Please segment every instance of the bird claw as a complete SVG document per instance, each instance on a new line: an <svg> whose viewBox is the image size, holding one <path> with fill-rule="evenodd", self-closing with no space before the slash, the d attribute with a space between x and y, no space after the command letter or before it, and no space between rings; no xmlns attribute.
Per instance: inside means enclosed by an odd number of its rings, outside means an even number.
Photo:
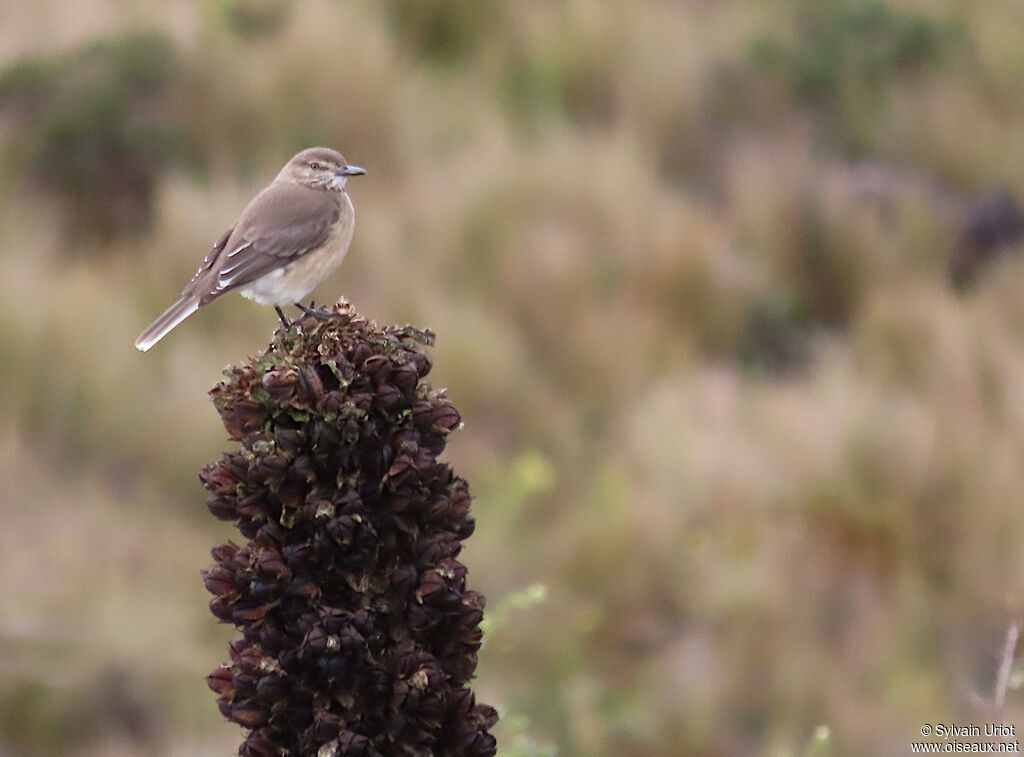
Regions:
<svg viewBox="0 0 1024 757"><path fill-rule="evenodd" d="M326 309L313 307L312 301L310 306L306 306L299 303L295 303L295 306L301 310L305 315L314 317L319 320L328 320L334 316L334 313Z"/></svg>

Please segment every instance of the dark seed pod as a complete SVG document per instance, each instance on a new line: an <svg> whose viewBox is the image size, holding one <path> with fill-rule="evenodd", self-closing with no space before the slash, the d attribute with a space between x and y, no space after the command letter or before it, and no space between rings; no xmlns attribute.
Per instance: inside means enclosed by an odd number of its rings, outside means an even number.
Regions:
<svg viewBox="0 0 1024 757"><path fill-rule="evenodd" d="M295 455L303 448L305 440L305 435L301 430L283 427L274 429L274 441L279 451L287 455Z"/></svg>
<svg viewBox="0 0 1024 757"><path fill-rule="evenodd" d="M291 369L277 369L263 375L262 382L272 400L280 402L285 402L294 396L298 379L297 373Z"/></svg>
<svg viewBox="0 0 1024 757"><path fill-rule="evenodd" d="M230 667L222 666L206 677L207 685L220 697L229 700L234 699L234 678Z"/></svg>
<svg viewBox="0 0 1024 757"><path fill-rule="evenodd" d="M466 568L456 559L473 526L468 485L437 459L461 418L444 394L422 381L433 363L424 348L434 336L411 327L380 329L343 305L326 319L303 318L300 329L281 331L266 353L226 372L226 379L211 392L229 434L243 446L203 469L199 478L210 493L207 506L217 518L234 521L247 542L213 549L214 565L202 572L214 617L237 625L243 637L229 644L231 662L206 677L224 716L249 731L238 752L244 757L330 757L439 754L448 757L489 757L495 753L493 709L477 703L467 685L475 672L484 602L482 595L466 589Z"/></svg>
<svg viewBox="0 0 1024 757"><path fill-rule="evenodd" d="M351 353L351 361L354 367L358 369L363 369L365 361L373 354L373 350L371 346L364 342L360 342L353 345Z"/></svg>
<svg viewBox="0 0 1024 757"><path fill-rule="evenodd" d="M365 360L362 368L366 375L378 386L389 378L392 367L392 362L386 355L380 354L375 354Z"/></svg>
<svg viewBox="0 0 1024 757"><path fill-rule="evenodd" d="M207 489L217 494L226 493L231 493L237 488L238 480L227 466L218 464L205 466L199 475L200 480Z"/></svg>
<svg viewBox="0 0 1024 757"><path fill-rule="evenodd" d="M238 517L237 506L237 502L235 498L224 495L217 494L207 499L207 507L211 514L218 519L227 521L234 520Z"/></svg>
<svg viewBox="0 0 1024 757"><path fill-rule="evenodd" d="M398 388L392 384L388 383L382 383L379 387L374 400L374 405L383 410L391 410L399 406L403 399L402 394Z"/></svg>
<svg viewBox="0 0 1024 757"><path fill-rule="evenodd" d="M234 587L233 581L235 574L224 567L214 566L203 570L204 583L208 591L218 597L223 597L237 593Z"/></svg>
<svg viewBox="0 0 1024 757"><path fill-rule="evenodd" d="M412 354L410 359L416 370L419 377L423 378L429 373L432 367L432 358L429 353L417 351Z"/></svg>
<svg viewBox="0 0 1024 757"><path fill-rule="evenodd" d="M279 752L274 740L269 736L258 731L251 734L242 745L239 752L240 757L279 757Z"/></svg>
<svg viewBox="0 0 1024 757"><path fill-rule="evenodd" d="M302 364L298 370L296 396L293 406L301 409L315 406L325 394L325 388L316 368L313 364Z"/></svg>
<svg viewBox="0 0 1024 757"><path fill-rule="evenodd" d="M240 400L232 404L228 412L221 412L222 420L230 436L234 439L241 439L246 433L259 429L266 420L266 413L264 407L254 400Z"/></svg>
<svg viewBox="0 0 1024 757"><path fill-rule="evenodd" d="M407 362L396 367L392 372L390 378L390 383L396 387L406 399L413 397L419 377L416 368L411 362Z"/></svg>
<svg viewBox="0 0 1024 757"><path fill-rule="evenodd" d="M457 410L451 404L444 404L435 409L432 419L434 428L438 430L451 431L455 429L461 422L461 417Z"/></svg>

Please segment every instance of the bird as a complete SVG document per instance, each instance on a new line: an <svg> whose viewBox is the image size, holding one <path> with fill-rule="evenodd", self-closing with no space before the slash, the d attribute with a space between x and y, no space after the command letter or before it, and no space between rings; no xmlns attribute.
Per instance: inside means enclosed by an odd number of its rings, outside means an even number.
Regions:
<svg viewBox="0 0 1024 757"><path fill-rule="evenodd" d="M353 236L355 211L346 189L348 178L367 173L362 167L349 164L339 152L327 147L311 147L301 151L291 158L270 184L257 194L241 213L234 225L224 232L183 290L180 298L139 335L134 346L144 353L200 307L229 292L236 291L259 304L273 305L285 329L290 325L280 306L294 304L306 313L316 315L322 313L299 302L340 264L347 252Z"/></svg>

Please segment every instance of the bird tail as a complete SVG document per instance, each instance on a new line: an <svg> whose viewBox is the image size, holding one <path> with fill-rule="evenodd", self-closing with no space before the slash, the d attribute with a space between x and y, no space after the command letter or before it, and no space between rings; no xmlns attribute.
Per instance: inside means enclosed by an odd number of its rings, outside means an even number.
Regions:
<svg viewBox="0 0 1024 757"><path fill-rule="evenodd" d="M177 301L162 314L146 329L138 337L135 342L135 347L142 352L146 352L159 341L169 332L198 309L200 303L197 297L191 296L186 296Z"/></svg>

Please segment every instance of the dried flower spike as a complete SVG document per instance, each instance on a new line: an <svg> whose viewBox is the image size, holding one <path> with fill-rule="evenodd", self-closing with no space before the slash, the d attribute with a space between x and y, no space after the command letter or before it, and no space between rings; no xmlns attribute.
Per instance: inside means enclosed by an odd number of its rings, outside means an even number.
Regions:
<svg viewBox="0 0 1024 757"><path fill-rule="evenodd" d="M243 446L204 468L199 477L211 494L207 506L216 517L236 523L246 543L221 545L213 550L214 565L203 572L214 616L239 628L242 637L230 644L231 661L206 678L225 717L249 730L238 753L244 757L324 757L401 755L486 757L495 754L495 741L488 731L498 719L493 708L477 703L467 685L474 674L484 597L466 588L466 568L457 560L462 541L474 531L467 483L437 458L461 418L442 391L423 381L433 362L423 348L432 344L434 335L411 328L379 328L342 303L326 319L307 317L295 328L280 330L266 352L235 368L210 393L230 435Z"/></svg>

